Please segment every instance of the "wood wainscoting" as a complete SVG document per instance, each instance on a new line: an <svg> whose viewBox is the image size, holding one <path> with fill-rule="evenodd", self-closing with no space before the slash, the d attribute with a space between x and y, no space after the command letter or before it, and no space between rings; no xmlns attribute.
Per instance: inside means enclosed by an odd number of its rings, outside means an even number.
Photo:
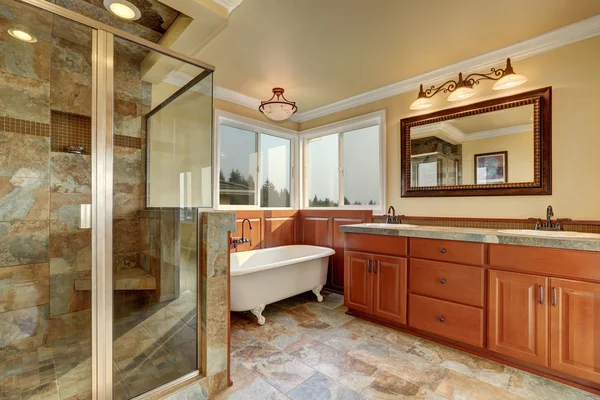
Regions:
<svg viewBox="0 0 600 400"><path fill-rule="evenodd" d="M253 242L240 245L231 251L243 251L297 244L305 244L333 248L337 253L330 258L328 278L326 286L329 290L344 294L344 233L339 231L340 226L344 225L372 222L372 211L368 210L249 210L247 211L236 211L236 232L232 232L232 237L241 237L242 221L247 217L251 222L253 228L250 232L246 224L245 235Z"/></svg>

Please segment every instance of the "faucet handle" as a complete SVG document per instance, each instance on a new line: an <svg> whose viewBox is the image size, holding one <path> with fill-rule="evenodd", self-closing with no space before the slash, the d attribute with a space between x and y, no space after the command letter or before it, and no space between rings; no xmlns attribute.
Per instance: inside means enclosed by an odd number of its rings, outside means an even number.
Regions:
<svg viewBox="0 0 600 400"><path fill-rule="evenodd" d="M537 230L541 229L542 227L542 223L541 218L532 218L532 217L527 219L530 221L536 221L534 229Z"/></svg>
<svg viewBox="0 0 600 400"><path fill-rule="evenodd" d="M561 219L557 219L555 225L555 229L559 230L563 230L562 222L570 222L573 220L569 218L559 218Z"/></svg>

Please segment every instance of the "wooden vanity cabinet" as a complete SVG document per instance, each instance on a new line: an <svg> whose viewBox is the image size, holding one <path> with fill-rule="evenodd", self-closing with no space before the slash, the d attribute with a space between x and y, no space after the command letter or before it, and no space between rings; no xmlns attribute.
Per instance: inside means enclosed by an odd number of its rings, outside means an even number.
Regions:
<svg viewBox="0 0 600 400"><path fill-rule="evenodd" d="M400 324L406 324L407 267L406 258L351 251L345 251L345 304L348 308L383 319Z"/></svg>
<svg viewBox="0 0 600 400"><path fill-rule="evenodd" d="M600 284L560 279L550 279L551 294L550 321L550 337L551 347L550 368L595 382L600 382Z"/></svg>
<svg viewBox="0 0 600 400"><path fill-rule="evenodd" d="M488 287L488 349L529 362L545 366L548 366L548 300L546 295L548 287L548 278L535 275L493 270L489 270Z"/></svg>

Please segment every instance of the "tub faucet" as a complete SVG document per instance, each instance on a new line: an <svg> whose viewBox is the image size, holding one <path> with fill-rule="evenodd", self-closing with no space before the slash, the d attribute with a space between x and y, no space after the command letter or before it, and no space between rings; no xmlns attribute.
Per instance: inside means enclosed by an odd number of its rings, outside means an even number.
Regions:
<svg viewBox="0 0 600 400"><path fill-rule="evenodd" d="M234 248L238 249L237 248L238 243L239 244L250 243L251 246L252 244L252 240L245 237L245 233L244 226L245 228L245 223L248 222L249 229L252 230L252 226L251 221L247 218L245 218L242 222L242 236L238 238L234 238L233 240Z"/></svg>

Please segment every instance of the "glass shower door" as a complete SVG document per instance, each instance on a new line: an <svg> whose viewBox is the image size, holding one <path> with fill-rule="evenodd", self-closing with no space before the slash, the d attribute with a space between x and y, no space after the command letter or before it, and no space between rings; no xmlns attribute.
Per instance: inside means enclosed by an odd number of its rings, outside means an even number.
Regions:
<svg viewBox="0 0 600 400"><path fill-rule="evenodd" d="M144 393L187 375L197 373L200 368L198 321L199 275L197 257L197 208L212 205L212 153L211 149L212 115L212 76L202 69L163 55L121 38L114 37L114 105L112 270L113 276L113 382L115 399L127 399Z"/></svg>
<svg viewBox="0 0 600 400"><path fill-rule="evenodd" d="M91 223L93 142L92 138L93 44L95 33L92 29L37 8L12 0L2 0L0 4L0 157L0 398L46 398L51 399L92 398L92 242Z"/></svg>

